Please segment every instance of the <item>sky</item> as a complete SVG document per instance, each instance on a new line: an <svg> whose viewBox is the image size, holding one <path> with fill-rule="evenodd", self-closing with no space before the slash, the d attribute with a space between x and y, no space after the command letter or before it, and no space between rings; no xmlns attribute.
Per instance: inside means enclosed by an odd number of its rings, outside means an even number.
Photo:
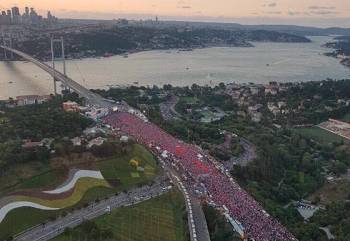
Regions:
<svg viewBox="0 0 350 241"><path fill-rule="evenodd" d="M30 6L35 7L41 15L48 10L50 10L59 17L64 18L110 19L124 17L136 19L143 18L149 18L157 16L161 19L210 21L227 22L236 22L246 24L290 24L327 27L331 26L350 27L350 0L0 0L0 9L16 6L22 8L25 6Z"/></svg>

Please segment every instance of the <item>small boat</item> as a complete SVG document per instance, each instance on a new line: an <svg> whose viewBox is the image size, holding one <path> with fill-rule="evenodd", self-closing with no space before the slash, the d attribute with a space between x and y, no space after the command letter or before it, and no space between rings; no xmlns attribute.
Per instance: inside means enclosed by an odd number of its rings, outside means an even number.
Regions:
<svg viewBox="0 0 350 241"><path fill-rule="evenodd" d="M10 81L7 83L11 84L14 82L12 81Z"/></svg>
<svg viewBox="0 0 350 241"><path fill-rule="evenodd" d="M108 58L113 56L113 54L111 53L105 53L103 56L103 57Z"/></svg>

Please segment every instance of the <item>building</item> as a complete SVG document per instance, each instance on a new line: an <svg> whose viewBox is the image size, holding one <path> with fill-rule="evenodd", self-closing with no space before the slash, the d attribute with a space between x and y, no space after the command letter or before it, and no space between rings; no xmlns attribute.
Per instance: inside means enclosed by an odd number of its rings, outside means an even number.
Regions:
<svg viewBox="0 0 350 241"><path fill-rule="evenodd" d="M92 108L90 111L85 113L87 117L92 119L96 121L105 116L108 115L109 111L109 109L107 108Z"/></svg>
<svg viewBox="0 0 350 241"><path fill-rule="evenodd" d="M41 142L34 142L30 141L26 141L22 144L22 148L29 149L30 149L38 147L42 147L43 145L43 143Z"/></svg>
<svg viewBox="0 0 350 241"><path fill-rule="evenodd" d="M253 106L249 106L248 108L248 112L250 116L252 121L255 122L260 122L262 118L262 113L260 112L263 107L263 105L259 104L257 104Z"/></svg>
<svg viewBox="0 0 350 241"><path fill-rule="evenodd" d="M11 24L12 22L12 15L11 10L7 10L7 20L8 24Z"/></svg>
<svg viewBox="0 0 350 241"><path fill-rule="evenodd" d="M25 7L25 15L28 16L29 16L29 7Z"/></svg>
<svg viewBox="0 0 350 241"><path fill-rule="evenodd" d="M76 138L72 138L71 141L74 147L75 146L81 146L82 144L82 138L78 137L74 137Z"/></svg>
<svg viewBox="0 0 350 241"><path fill-rule="evenodd" d="M45 19L41 16L37 14L34 8L25 7L25 10L22 16L18 7L12 7L11 10L5 10L1 11L0 20L0 25L7 25L11 24L18 25L22 24L29 25L45 25L57 23L57 18L51 14L50 10L47 15L47 19Z"/></svg>
<svg viewBox="0 0 350 241"><path fill-rule="evenodd" d="M36 95L26 95L22 96L17 96L16 98L17 106L24 106L28 105L41 104L51 99L51 96L46 95L42 96Z"/></svg>
<svg viewBox="0 0 350 241"><path fill-rule="evenodd" d="M12 10L12 24L20 24L21 22L21 17L20 12L18 7L13 7Z"/></svg>
<svg viewBox="0 0 350 241"><path fill-rule="evenodd" d="M2 11L0 17L0 25L3 25L8 24L7 19L6 11Z"/></svg>
<svg viewBox="0 0 350 241"><path fill-rule="evenodd" d="M276 103L270 102L267 104L267 106L270 112L276 116L277 115L280 113L280 109L274 104Z"/></svg>
<svg viewBox="0 0 350 241"><path fill-rule="evenodd" d="M87 146L89 148L90 148L94 146L101 146L106 140L105 138L101 137L96 137L98 138L93 139L90 141L89 142Z"/></svg>
<svg viewBox="0 0 350 241"><path fill-rule="evenodd" d="M70 112L78 112L80 111L80 107L78 103L70 101L66 102L65 101L62 105L64 110Z"/></svg>

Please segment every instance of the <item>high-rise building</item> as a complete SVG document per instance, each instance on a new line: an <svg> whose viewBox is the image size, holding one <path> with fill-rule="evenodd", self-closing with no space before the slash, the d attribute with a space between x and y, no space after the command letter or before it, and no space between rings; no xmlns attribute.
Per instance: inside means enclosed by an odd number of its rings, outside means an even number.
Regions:
<svg viewBox="0 0 350 241"><path fill-rule="evenodd" d="M25 7L25 15L28 16L29 16L30 11L29 13L29 7Z"/></svg>
<svg viewBox="0 0 350 241"><path fill-rule="evenodd" d="M8 24L6 22L7 17L6 16L6 12L4 11L2 11L0 17L0 25Z"/></svg>
<svg viewBox="0 0 350 241"><path fill-rule="evenodd" d="M7 10L6 21L8 24L12 23L12 15L11 10Z"/></svg>
<svg viewBox="0 0 350 241"><path fill-rule="evenodd" d="M39 18L38 20L38 16L35 10L33 9L35 8L30 8L30 22L33 24L38 24Z"/></svg>
<svg viewBox="0 0 350 241"><path fill-rule="evenodd" d="M21 21L21 17L20 12L18 7L13 7L12 10L12 23L15 24L19 24Z"/></svg>
<svg viewBox="0 0 350 241"><path fill-rule="evenodd" d="M29 7L25 7L25 11L23 15L22 16L22 23L25 24L30 24L30 12Z"/></svg>
<svg viewBox="0 0 350 241"><path fill-rule="evenodd" d="M47 19L46 19L41 16L37 14L34 8L25 7L23 15L21 15L20 10L18 7L12 7L12 8L6 11L0 11L0 25L15 24L27 24L42 25L53 24L57 23L57 19L56 17L52 15L50 11L47 14Z"/></svg>

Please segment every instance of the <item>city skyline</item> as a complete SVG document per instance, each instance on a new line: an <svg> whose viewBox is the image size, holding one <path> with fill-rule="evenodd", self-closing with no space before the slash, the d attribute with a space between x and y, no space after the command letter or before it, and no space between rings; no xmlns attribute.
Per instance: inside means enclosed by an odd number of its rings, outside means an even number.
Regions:
<svg viewBox="0 0 350 241"><path fill-rule="evenodd" d="M18 6L14 6L8 9L0 9L0 25L7 25L12 24L16 25L23 24L28 25L32 24L36 25L51 24L58 22L56 17L52 15L50 11L47 11L46 15L46 19L42 16L36 12L35 8L26 6L26 7L21 10Z"/></svg>
<svg viewBox="0 0 350 241"><path fill-rule="evenodd" d="M167 1L157 0L131 0L101 1L91 0L89 1L77 0L73 3L66 0L61 1L55 0L51 1L35 0L29 1L19 0L15 1L11 0L3 0L0 4L0 9L5 9L17 6L22 9L26 6L32 6L37 9L40 14L44 14L47 10L51 10L54 14L61 18L112 19L122 17L134 19L143 19L158 16L165 20L181 20L231 22L236 22L246 24L290 24L314 26L328 27L332 26L341 27L350 27L350 2L343 0L309 0L301 1L283 0L275 1L247 0L243 2L232 0L220 0L215 2L207 0L171 0Z"/></svg>

